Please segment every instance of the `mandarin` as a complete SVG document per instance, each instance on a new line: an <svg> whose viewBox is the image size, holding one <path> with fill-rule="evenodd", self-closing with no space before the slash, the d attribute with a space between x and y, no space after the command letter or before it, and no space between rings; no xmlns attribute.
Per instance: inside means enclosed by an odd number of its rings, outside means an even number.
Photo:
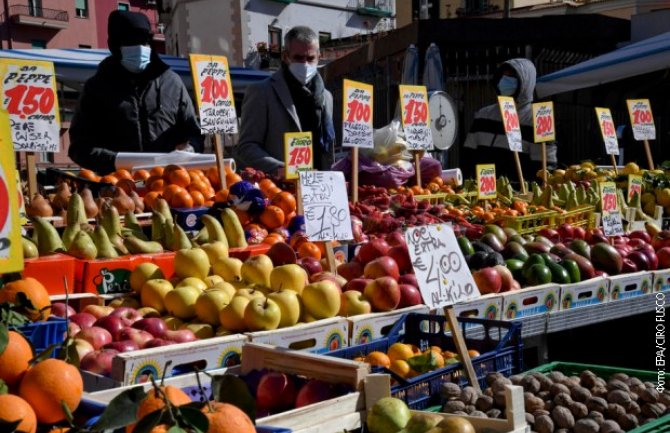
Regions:
<svg viewBox="0 0 670 433"><path fill-rule="evenodd" d="M28 402L18 396L10 394L0 395L0 420L7 422L21 421L16 428L16 431L20 431L26 433L35 433L37 429L37 420L35 411Z"/></svg>
<svg viewBox="0 0 670 433"><path fill-rule="evenodd" d="M282 209L285 215L295 212L297 204L296 199L294 195L287 191L282 191L273 197L271 204L276 206Z"/></svg>
<svg viewBox="0 0 670 433"><path fill-rule="evenodd" d="M265 209L260 216L260 222L268 229L273 229L281 227L284 223L285 216L283 210L279 207L272 205L268 205Z"/></svg>
<svg viewBox="0 0 670 433"><path fill-rule="evenodd" d="M0 355L0 379L6 383L9 387L13 387L19 383L25 373L29 368L29 362L33 357L32 349L30 344L22 335L15 331L8 331L8 342L4 350Z"/></svg>
<svg viewBox="0 0 670 433"><path fill-rule="evenodd" d="M206 433L252 433L256 432L254 425L250 418L239 408L231 404L213 401L211 401L212 412L207 404L202 408L202 412L205 414L209 421L209 427Z"/></svg>
<svg viewBox="0 0 670 433"><path fill-rule="evenodd" d="M0 303L8 302L11 303L16 303L18 293L23 293L30 301L35 309L26 309L25 314L33 321L46 321L50 315L51 309L51 303L48 291L41 282L31 277L27 277L22 279L13 281L6 284L0 290Z"/></svg>

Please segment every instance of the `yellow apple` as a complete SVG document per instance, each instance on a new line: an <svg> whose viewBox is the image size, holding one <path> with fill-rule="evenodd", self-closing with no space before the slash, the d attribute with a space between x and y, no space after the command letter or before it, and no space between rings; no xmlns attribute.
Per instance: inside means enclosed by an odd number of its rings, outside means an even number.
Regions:
<svg viewBox="0 0 670 433"><path fill-rule="evenodd" d="M216 286L217 284L225 282L225 281L221 276L217 275L211 275L207 277L206 277L204 281L208 288L210 288Z"/></svg>
<svg viewBox="0 0 670 433"><path fill-rule="evenodd" d="M250 300L257 298L265 298L265 294L261 291L253 288L244 288L236 291L235 296L245 297L246 298Z"/></svg>
<svg viewBox="0 0 670 433"><path fill-rule="evenodd" d="M165 312L164 298L168 293L174 289L171 283L164 279L152 279L145 282L141 289L141 304L145 307L152 307L160 313Z"/></svg>
<svg viewBox="0 0 670 433"><path fill-rule="evenodd" d="M135 297L127 296L123 296L125 297L116 298L109 303L109 306L116 308L121 307L128 307L138 309L141 307L140 301Z"/></svg>
<svg viewBox="0 0 670 433"><path fill-rule="evenodd" d="M300 294L308 282L308 276L306 271L300 265L294 264L289 264L276 267L270 272L270 287L273 291L286 290L292 290Z"/></svg>
<svg viewBox="0 0 670 433"><path fill-rule="evenodd" d="M142 307L138 309L137 308L138 313L142 315L144 319L145 318L159 318L161 317L161 313L157 310L155 308L149 307Z"/></svg>
<svg viewBox="0 0 670 433"><path fill-rule="evenodd" d="M220 326L216 329L215 336L218 337L232 335L235 333L226 329L222 326Z"/></svg>
<svg viewBox="0 0 670 433"><path fill-rule="evenodd" d="M232 284L224 281L216 284L208 289L219 289L224 291L229 294L229 298L231 298L236 295L237 289Z"/></svg>
<svg viewBox="0 0 670 433"><path fill-rule="evenodd" d="M214 263L218 258L227 258L229 253L228 246L225 242L219 241L215 241L202 245L201 247L206 253L209 257L210 263Z"/></svg>
<svg viewBox="0 0 670 433"><path fill-rule="evenodd" d="M304 288L302 294L302 299L304 307L309 315L317 319L323 319L333 317L337 315L340 309L341 303L341 291L333 281L327 280L309 284Z"/></svg>
<svg viewBox="0 0 670 433"><path fill-rule="evenodd" d="M349 290L341 294L341 306L338 314L341 316L346 317L363 314L367 314L372 312L372 306L362 293L356 290Z"/></svg>
<svg viewBox="0 0 670 433"><path fill-rule="evenodd" d="M175 289L185 286L189 286L197 288L201 291L204 291L208 287L206 283L201 279L194 277L189 277L182 279L176 286L175 284Z"/></svg>
<svg viewBox="0 0 670 433"><path fill-rule="evenodd" d="M270 287L270 274L273 268L273 264L270 258L267 255L261 254L255 256L249 257L242 266L241 271L241 275L243 280L250 284L256 284L267 287Z"/></svg>
<svg viewBox="0 0 670 433"><path fill-rule="evenodd" d="M195 316L195 304L202 291L198 288L190 286L181 286L167 293L164 300L165 307L169 314L182 319L189 319Z"/></svg>
<svg viewBox="0 0 670 433"><path fill-rule="evenodd" d="M179 329L189 329L200 339L212 338L215 334L214 329L211 324L203 323L184 323Z"/></svg>
<svg viewBox="0 0 670 433"><path fill-rule="evenodd" d="M267 298L275 302L276 302L280 309L281 315L279 326L281 328L295 325L300 318L300 301L297 293L292 290L281 290L279 291L270 293Z"/></svg>
<svg viewBox="0 0 670 433"><path fill-rule="evenodd" d="M247 328L251 331L264 331L277 329L281 319L281 310L278 304L274 301L267 298L257 298L250 301L246 307L244 313L244 322Z"/></svg>
<svg viewBox="0 0 670 433"><path fill-rule="evenodd" d="M194 277L204 280L209 275L210 269L210 265L209 258L205 252L199 248L192 248L190 249L183 249L176 252L174 262L174 270L176 275L181 278Z"/></svg>
<svg viewBox="0 0 670 433"><path fill-rule="evenodd" d="M234 296L226 307L220 311L219 318L221 323L224 328L232 332L241 332L247 330L244 321L244 312L251 299L241 296Z"/></svg>
<svg viewBox="0 0 670 433"><path fill-rule="evenodd" d="M134 292L139 294L141 289L145 282L151 279L164 279L165 277L161 269L154 263L146 262L138 265L131 273L129 279L130 287Z"/></svg>
<svg viewBox="0 0 670 433"><path fill-rule="evenodd" d="M232 283L242 282L241 271L243 263L240 259L232 257L220 257L212 262L212 269L214 274L220 276L226 281Z"/></svg>
<svg viewBox="0 0 670 433"><path fill-rule="evenodd" d="M217 326L220 324L219 315L220 311L229 303L232 298L231 294L224 289L211 288L206 290L196 299L195 310L197 318L202 322Z"/></svg>
<svg viewBox="0 0 670 433"><path fill-rule="evenodd" d="M171 330L176 330L180 328L184 323L182 319L172 316L165 316L161 318L163 319L163 320L166 324L168 329Z"/></svg>

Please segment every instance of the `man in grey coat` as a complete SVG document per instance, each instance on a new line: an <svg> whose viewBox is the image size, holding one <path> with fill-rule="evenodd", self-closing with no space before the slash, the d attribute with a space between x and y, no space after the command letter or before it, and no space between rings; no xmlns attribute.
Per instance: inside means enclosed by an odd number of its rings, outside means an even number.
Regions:
<svg viewBox="0 0 670 433"><path fill-rule="evenodd" d="M144 14L125 11L115 11L110 14L108 22L108 46L112 54L101 62L95 75L86 82L69 131L71 143L69 149L69 158L82 167L91 169L102 175L115 171L115 160L118 152L170 152L178 149L202 151L203 143L199 126L191 100L180 77L169 68L150 47L152 36L150 23Z"/></svg>
<svg viewBox="0 0 670 433"><path fill-rule="evenodd" d="M239 167L252 167L271 174L277 174L284 166L284 132L312 131L314 169L325 169L329 166L335 135L332 119L333 101L332 94L325 89L323 81L317 70L319 55L319 44L318 35L308 27L299 26L290 30L285 36L282 57L282 67L269 78L260 83L250 86L246 90L242 109L240 139L234 151L234 156Z"/></svg>

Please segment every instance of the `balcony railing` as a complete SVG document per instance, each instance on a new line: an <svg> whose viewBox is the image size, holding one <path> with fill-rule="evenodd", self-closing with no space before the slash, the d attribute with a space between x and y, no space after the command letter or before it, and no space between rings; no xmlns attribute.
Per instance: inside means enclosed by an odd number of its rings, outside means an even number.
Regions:
<svg viewBox="0 0 670 433"><path fill-rule="evenodd" d="M56 21L65 22L69 22L69 16L67 11L29 6L30 5L13 5L9 7L9 12L10 16L25 16L42 18Z"/></svg>
<svg viewBox="0 0 670 433"><path fill-rule="evenodd" d="M393 13L390 5L388 0L350 0L349 5L354 7L359 15L381 17L379 18L391 17Z"/></svg>

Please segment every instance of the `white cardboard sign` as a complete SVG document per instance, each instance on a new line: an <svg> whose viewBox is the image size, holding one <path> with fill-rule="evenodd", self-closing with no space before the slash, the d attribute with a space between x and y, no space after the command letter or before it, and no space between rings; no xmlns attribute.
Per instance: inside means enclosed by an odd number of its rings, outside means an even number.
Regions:
<svg viewBox="0 0 670 433"><path fill-rule="evenodd" d="M349 240L353 239L347 192L343 172L327 171L304 171L299 173L302 202L307 236L312 241Z"/></svg>

